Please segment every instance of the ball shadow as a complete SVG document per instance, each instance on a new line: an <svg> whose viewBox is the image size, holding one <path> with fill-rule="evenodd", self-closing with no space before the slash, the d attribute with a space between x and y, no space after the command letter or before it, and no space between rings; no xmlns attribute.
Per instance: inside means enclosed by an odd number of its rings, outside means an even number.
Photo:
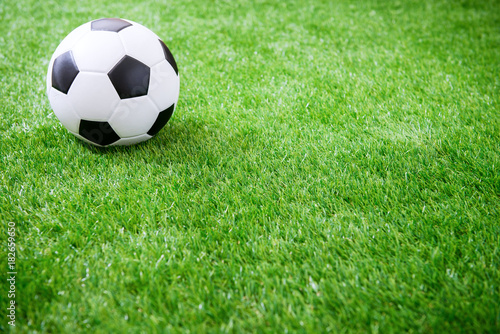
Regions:
<svg viewBox="0 0 500 334"><path fill-rule="evenodd" d="M206 146L205 143L219 140L219 135L218 131L211 130L200 120L175 118L170 120L164 128L156 135L152 138L144 142L128 146L117 146L99 147L85 142L75 137L74 140L82 147L94 153L102 156L117 157L129 157L135 159L141 159L146 162L151 162L154 160L184 162L189 159L192 159Z"/></svg>

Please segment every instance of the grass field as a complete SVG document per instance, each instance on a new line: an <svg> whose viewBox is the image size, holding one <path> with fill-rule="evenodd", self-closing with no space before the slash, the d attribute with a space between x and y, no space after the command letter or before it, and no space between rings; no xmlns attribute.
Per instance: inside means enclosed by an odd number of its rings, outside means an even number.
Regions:
<svg viewBox="0 0 500 334"><path fill-rule="evenodd" d="M270 1L75 1L3 0L0 4L0 217L2 222L1 317L0 329L16 333L167 332L374 332L387 333L500 332L500 1L324 1L318 0ZM146 25L166 41L176 58L181 78L181 92L177 112L157 137L139 146L101 149L84 144L65 130L49 108L44 79L50 56L63 37L80 24L101 17L124 17ZM16 223L16 328L7 324L7 222Z"/></svg>

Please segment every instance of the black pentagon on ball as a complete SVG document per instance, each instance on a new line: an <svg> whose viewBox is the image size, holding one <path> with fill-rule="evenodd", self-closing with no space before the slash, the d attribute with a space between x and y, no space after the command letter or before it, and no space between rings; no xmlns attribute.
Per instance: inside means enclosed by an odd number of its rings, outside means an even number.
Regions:
<svg viewBox="0 0 500 334"><path fill-rule="evenodd" d="M150 68L146 65L134 58L127 55L120 60L108 74L108 76L121 99L131 98L146 95L148 91L150 76Z"/></svg>
<svg viewBox="0 0 500 334"><path fill-rule="evenodd" d="M79 134L83 137L92 142L99 145L104 146L109 145L121 139L108 122L97 121L81 120L79 128Z"/></svg>
<svg viewBox="0 0 500 334"><path fill-rule="evenodd" d="M68 51L55 58L52 71L52 87L65 94L67 94L74 80L78 74L79 70L77 66L73 56L72 51Z"/></svg>
<svg viewBox="0 0 500 334"><path fill-rule="evenodd" d="M159 40L160 43L162 47L166 60L168 61L175 71L178 76L178 68L175 60L172 54L166 45L162 40Z"/></svg>
<svg viewBox="0 0 500 334"><path fill-rule="evenodd" d="M118 32L130 26L132 26L132 24L124 20L116 18L102 18L104 19L99 19L91 22L91 30L94 31L103 31Z"/></svg>
<svg viewBox="0 0 500 334"><path fill-rule="evenodd" d="M171 104L173 105L161 112L160 112L156 120L151 128L147 133L148 135L153 136L155 135L164 127L171 117L173 113L175 106L175 104Z"/></svg>

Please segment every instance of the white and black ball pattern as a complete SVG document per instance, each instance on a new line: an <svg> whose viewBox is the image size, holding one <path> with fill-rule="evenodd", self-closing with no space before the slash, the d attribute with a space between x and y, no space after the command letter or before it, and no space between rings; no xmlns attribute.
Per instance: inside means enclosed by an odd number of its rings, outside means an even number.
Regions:
<svg viewBox="0 0 500 334"><path fill-rule="evenodd" d="M129 145L145 141L158 133L168 121L174 112L179 95L180 84L177 66L172 54L163 41L150 30L139 24L128 20L113 18L105 18L86 23L72 31L58 46L50 60L47 77L47 92L52 109L60 121L72 134L85 141L99 146L118 145Z"/></svg>

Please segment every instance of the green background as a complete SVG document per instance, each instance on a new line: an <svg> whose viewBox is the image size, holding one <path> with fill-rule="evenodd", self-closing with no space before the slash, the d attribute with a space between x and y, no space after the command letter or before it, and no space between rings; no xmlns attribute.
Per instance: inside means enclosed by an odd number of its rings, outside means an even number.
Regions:
<svg viewBox="0 0 500 334"><path fill-rule="evenodd" d="M7 308L7 222L17 223L16 328L10 328L4 315L0 327L15 332L359 332L498 332L500 328L500 144L500 3L496 1L181 1L66 1L4 0L0 2L0 215L2 226L0 308ZM175 114L158 136L138 146L101 149L86 145L67 132L50 110L44 80L50 56L64 36L81 24L102 17L123 17L145 25L162 37L176 58L181 79L181 94Z"/></svg>

